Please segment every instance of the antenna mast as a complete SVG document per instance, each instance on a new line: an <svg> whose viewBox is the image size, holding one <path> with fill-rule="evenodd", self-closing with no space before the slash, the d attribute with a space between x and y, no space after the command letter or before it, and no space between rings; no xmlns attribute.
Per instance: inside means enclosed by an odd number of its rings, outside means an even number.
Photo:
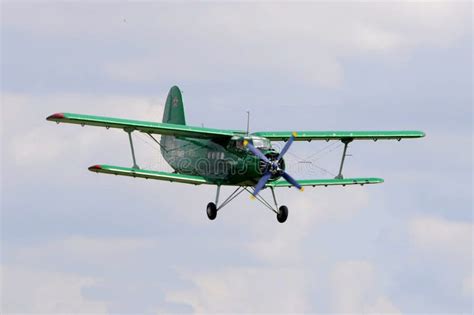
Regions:
<svg viewBox="0 0 474 315"><path fill-rule="evenodd" d="M250 111L248 110L246 111L247 115L247 135L249 135L249 131L250 115Z"/></svg>

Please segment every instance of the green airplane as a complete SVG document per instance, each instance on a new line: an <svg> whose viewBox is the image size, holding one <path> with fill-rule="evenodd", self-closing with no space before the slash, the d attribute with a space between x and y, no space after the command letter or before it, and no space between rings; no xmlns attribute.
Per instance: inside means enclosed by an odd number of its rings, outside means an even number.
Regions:
<svg viewBox="0 0 474 315"><path fill-rule="evenodd" d="M128 133L133 164L132 168L107 165L94 165L88 168L92 172L199 185L203 184L216 185L217 189L215 201L208 204L206 210L209 220L215 220L218 211L228 204L245 190L270 210L276 213L277 219L281 224L288 218L288 208L284 205L278 206L274 189L280 187L295 187L303 191L303 186L358 185L383 183L383 178L344 178L342 172L348 144L355 140L396 140L425 137L422 131L266 131L250 133L244 131L206 128L186 125L181 89L174 85L170 90L166 101L162 123L68 113L56 113L47 117L47 121L121 129ZM344 147L338 174L334 179L310 179L296 180L285 171L284 156L294 141L309 141L313 140L329 141L333 140L342 141ZM146 134L160 146L163 157L175 171L173 173L142 169L137 165L132 136L134 131ZM234 186L237 188L219 205L220 186ZM259 194L264 188L269 188L273 198L273 205ZM282 141L286 142L281 151L277 152L272 146L272 141ZM161 135L161 140L157 139L154 135Z"/></svg>

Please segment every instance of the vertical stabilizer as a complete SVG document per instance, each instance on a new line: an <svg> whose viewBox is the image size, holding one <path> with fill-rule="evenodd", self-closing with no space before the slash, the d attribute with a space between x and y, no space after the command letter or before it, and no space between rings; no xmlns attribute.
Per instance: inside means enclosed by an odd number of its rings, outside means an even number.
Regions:
<svg viewBox="0 0 474 315"><path fill-rule="evenodd" d="M182 95L180 90L177 86L173 86L170 90L166 101L162 123L169 123L182 125L186 125L185 119L184 108L182 99Z"/></svg>

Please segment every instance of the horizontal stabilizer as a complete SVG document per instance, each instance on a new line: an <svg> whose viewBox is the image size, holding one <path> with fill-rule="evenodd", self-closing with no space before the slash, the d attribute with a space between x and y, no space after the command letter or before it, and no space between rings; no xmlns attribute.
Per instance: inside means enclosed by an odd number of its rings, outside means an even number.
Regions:
<svg viewBox="0 0 474 315"><path fill-rule="evenodd" d="M122 167L117 166L105 165L95 165L88 168L91 172L110 174L123 176L136 177L148 179L163 180L163 181L176 182L198 185L203 184L212 184L205 179L206 178L200 176L180 174L164 172Z"/></svg>
<svg viewBox="0 0 474 315"><path fill-rule="evenodd" d="M355 185L376 184L385 182L380 178L347 178L343 179L314 179L296 180L302 186L332 186L343 185L341 186L350 185ZM279 180L267 183L266 187L290 187L293 185L285 180Z"/></svg>

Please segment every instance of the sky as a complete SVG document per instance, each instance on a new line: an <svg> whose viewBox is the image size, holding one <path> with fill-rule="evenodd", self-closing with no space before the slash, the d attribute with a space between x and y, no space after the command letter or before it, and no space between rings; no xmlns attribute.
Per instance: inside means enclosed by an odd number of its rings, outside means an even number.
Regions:
<svg viewBox="0 0 474 315"><path fill-rule="evenodd" d="M472 72L472 2L395 2L229 3L45 2L1 1L1 293L1 314L30 313L60 314L261 313L472 313L474 296L472 194L473 117ZM54 112L71 112L156 121L160 121L168 89L175 84L182 89L187 122L191 125L230 129L246 129L246 110L251 110L250 131L285 130L423 130L426 138L402 141L365 141L350 143L344 171L346 177L384 177L384 184L359 187L338 187L277 190L278 201L290 208L287 223L279 225L274 214L243 194L209 221L204 208L215 196L215 188L93 174L86 167L99 163L132 166L127 137L123 131L49 123L44 119ZM314 142L294 144L287 156L292 175L297 178L331 178L337 171L342 149L341 145ZM143 135L135 135L138 164L143 168L170 171L155 145ZM297 163L309 159L311 164Z"/></svg>

